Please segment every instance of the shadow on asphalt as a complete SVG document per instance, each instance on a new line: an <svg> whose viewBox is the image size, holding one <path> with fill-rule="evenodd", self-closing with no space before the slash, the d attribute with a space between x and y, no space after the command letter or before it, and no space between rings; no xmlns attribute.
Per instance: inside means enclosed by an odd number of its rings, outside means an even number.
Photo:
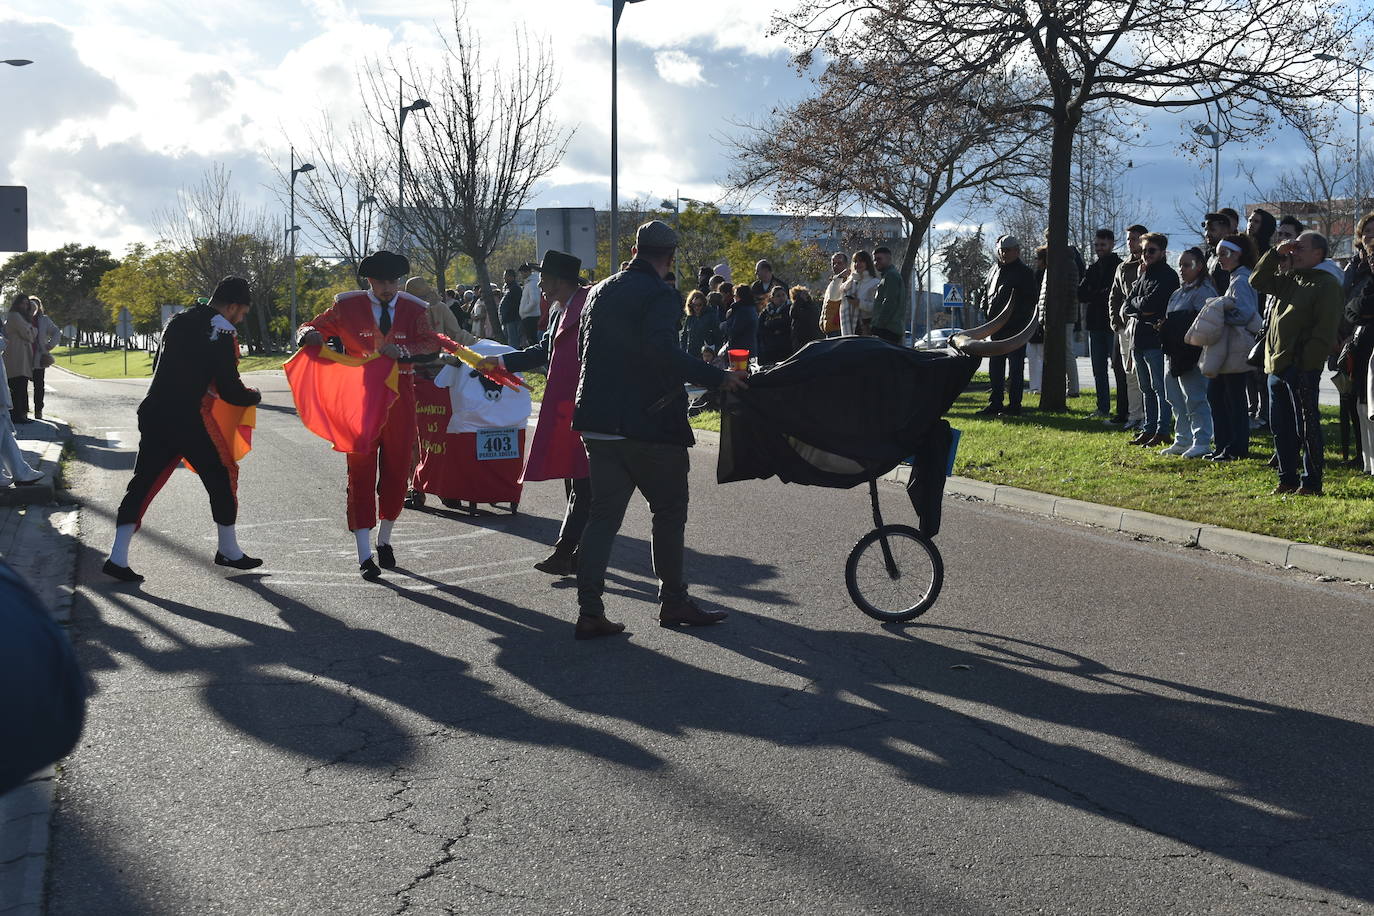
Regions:
<svg viewBox="0 0 1374 916"><path fill-rule="evenodd" d="M820 631L775 618L737 613L727 625L682 632L800 680L799 689L698 668L628 638L574 644L569 637L571 595L551 588L549 608L530 608L404 570L380 583L424 607L490 631L496 667L570 709L669 736L701 731L734 734L787 747L841 748L883 763L916 785L972 799L1030 794L1282 876L1365 900L1374 899L1374 779L1374 730L1367 725L1110 667L1069 649L978 631L933 625ZM447 728L518 742L563 747L639 770L661 769L671 763L607 728L541 716L503 699L467 663L374 629L351 626L274 589L268 576L248 574L231 577L276 609L284 628L143 593L104 589L101 594L139 622L139 629L97 622L80 643L87 667L113 666L118 652L156 671L204 674L206 704L241 732L319 761L386 770L414 760L417 740L368 698L394 703ZM778 571L742 557L711 558L733 590L765 603L782 597L765 585ZM243 646L205 648L189 644L139 603L234 634ZM665 778L663 791L700 793L704 787ZM149 649L142 628L174 643L171 649ZM729 806L714 806L710 816L727 819L741 816ZM626 621L631 631L657 624L646 616ZM266 673L284 667L299 671L301 679ZM651 602L641 582L624 590ZM426 591L407 590L406 582L428 584ZM932 640L956 638L962 649Z"/></svg>

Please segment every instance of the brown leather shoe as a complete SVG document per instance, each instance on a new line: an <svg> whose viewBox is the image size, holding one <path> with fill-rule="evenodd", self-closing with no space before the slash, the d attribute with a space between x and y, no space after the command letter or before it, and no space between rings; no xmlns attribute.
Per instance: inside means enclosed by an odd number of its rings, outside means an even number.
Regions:
<svg viewBox="0 0 1374 916"><path fill-rule="evenodd" d="M661 606L659 617L660 627L671 628L681 625L700 626L718 623L729 615L723 611L704 611L689 598L679 602L664 602Z"/></svg>
<svg viewBox="0 0 1374 916"><path fill-rule="evenodd" d="M1280 483L1271 491L1270 495L1284 495L1297 493L1299 488L1293 485Z"/></svg>
<svg viewBox="0 0 1374 916"><path fill-rule="evenodd" d="M613 622L602 616L579 615L575 628L574 637L578 640L585 640L622 633L626 629L624 624Z"/></svg>
<svg viewBox="0 0 1374 916"><path fill-rule="evenodd" d="M1140 446L1146 443L1145 442L1153 437L1153 436L1142 431L1137 433L1132 439L1130 439L1128 444Z"/></svg>
<svg viewBox="0 0 1374 916"><path fill-rule="evenodd" d="M1306 486L1299 486L1295 491L1297 495L1308 496L1323 496L1323 489L1319 487L1314 487L1310 488Z"/></svg>

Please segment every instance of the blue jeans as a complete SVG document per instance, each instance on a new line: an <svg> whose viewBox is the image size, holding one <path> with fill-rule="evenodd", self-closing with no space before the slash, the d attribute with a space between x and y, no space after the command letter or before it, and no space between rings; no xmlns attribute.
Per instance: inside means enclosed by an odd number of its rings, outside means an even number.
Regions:
<svg viewBox="0 0 1374 916"><path fill-rule="evenodd" d="M1211 408L1214 426L1215 452L1239 459L1248 458L1250 433L1247 393L1251 372L1221 374L1209 380L1208 389L1208 398Z"/></svg>
<svg viewBox="0 0 1374 916"><path fill-rule="evenodd" d="M1324 439L1318 407L1318 387L1321 369L1303 370L1291 366L1268 377L1270 419L1278 460L1279 482L1283 485L1299 485L1311 489L1321 489L1324 464ZM1299 465L1300 450L1302 461Z"/></svg>
<svg viewBox="0 0 1374 916"><path fill-rule="evenodd" d="M1176 443L1182 443L1190 447L1199 446L1210 448L1213 436L1213 417L1207 398L1207 379L1203 377L1199 369L1195 367L1181 375L1165 374L1166 397L1176 417Z"/></svg>
<svg viewBox="0 0 1374 916"><path fill-rule="evenodd" d="M526 345L523 339L521 322L518 320L512 321L504 322L502 327L506 338L507 345L517 349L521 349Z"/></svg>
<svg viewBox="0 0 1374 916"><path fill-rule="evenodd" d="M1108 375L1115 338L1114 332L1108 329L1099 331L1088 330L1087 335L1088 350L1095 386L1097 411L1107 416L1111 411L1111 392Z"/></svg>
<svg viewBox="0 0 1374 916"><path fill-rule="evenodd" d="M1161 347L1133 350L1135 369L1141 392L1145 414L1143 434L1149 436L1167 435L1173 424L1172 412L1165 395L1165 375L1163 351Z"/></svg>

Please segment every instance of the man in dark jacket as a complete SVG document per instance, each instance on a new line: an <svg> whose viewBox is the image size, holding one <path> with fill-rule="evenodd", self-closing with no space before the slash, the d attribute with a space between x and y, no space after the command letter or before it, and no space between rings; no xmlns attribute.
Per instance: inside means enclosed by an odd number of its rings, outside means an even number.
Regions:
<svg viewBox="0 0 1374 916"><path fill-rule="evenodd" d="M1114 363L1111 358L1116 336L1111 326L1108 301L1113 279L1122 259L1114 251L1114 233L1109 229L1098 229L1092 246L1096 257L1092 265L1087 269L1079 286L1079 300L1083 308L1090 360L1095 384L1097 409L1093 415L1105 418L1111 416L1111 392L1108 382L1108 367ZM1126 382L1118 360L1114 367L1119 374L1116 380L1117 389L1121 390Z"/></svg>
<svg viewBox="0 0 1374 916"><path fill-rule="evenodd" d="M1142 259L1138 275L1127 296L1121 312L1129 319L1134 319L1133 356L1136 375L1140 386L1145 415L1144 424L1139 434L1131 440L1131 444L1147 447L1169 443L1173 426L1172 410L1165 396L1165 360L1160 332L1171 296L1181 286L1178 274L1167 262L1168 237L1159 233L1147 233L1142 238Z"/></svg>
<svg viewBox="0 0 1374 916"><path fill-rule="evenodd" d="M1035 311L1038 293L1033 271L1021 259L1021 244L1015 236L1007 235L999 238L997 252L998 262L989 274L985 294L986 310L990 319L1002 313L1004 309L1011 309L1009 320L991 337L998 340L1008 339L1016 335L1030 323ZM1020 414L1024 379L1025 346L1007 355L988 358L991 384L990 403L979 412L986 415L1008 414ZM1007 404L1003 406L1004 390L1007 396Z"/></svg>
<svg viewBox="0 0 1374 916"><path fill-rule="evenodd" d="M656 220L639 227L630 266L594 287L583 310L580 337L581 367L572 426L582 434L589 459L592 496L589 518L578 550L578 618L574 635L582 640L623 632L624 625L606 620L602 596L611 547L629 501L636 488L647 498L653 518L652 552L654 571L660 582L660 626L713 624L725 618L725 612L704 612L689 598L684 573L684 541L688 502L688 448L695 442L687 420L685 382L727 390L744 388L743 372L725 372L680 349L676 328L681 310L679 294L664 282L675 255L677 236L667 224Z"/></svg>
<svg viewBox="0 0 1374 916"><path fill-rule="evenodd" d="M507 268L504 275L504 292L498 308L498 315L507 345L519 349L534 342L523 340L520 310L523 291L515 270Z"/></svg>
<svg viewBox="0 0 1374 916"><path fill-rule="evenodd" d="M220 282L206 305L196 305L172 318L164 332L162 354L147 394L137 410L140 442L133 475L117 513L114 545L102 571L120 581L139 582L144 579L129 567L128 553L131 540L150 502L184 458L193 466L210 498L212 516L218 527L218 549L213 562L238 569L250 569L262 565L262 560L246 556L237 543L235 528L237 467L222 438L213 438L202 403L209 391L233 406L253 406L261 400L260 392L244 387L238 372L238 341L233 327L248 314L251 298L247 280L228 277Z"/></svg>

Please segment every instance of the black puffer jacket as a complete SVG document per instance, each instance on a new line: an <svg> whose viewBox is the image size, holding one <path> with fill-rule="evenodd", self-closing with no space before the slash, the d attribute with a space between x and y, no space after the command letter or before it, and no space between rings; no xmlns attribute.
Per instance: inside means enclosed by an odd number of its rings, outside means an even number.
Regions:
<svg viewBox="0 0 1374 916"><path fill-rule="evenodd" d="M582 314L579 341L581 367L572 425L575 430L618 435L637 440L690 446L695 442L687 420L687 399L683 383L688 381L711 389L721 386L727 373L681 351L677 329L681 308L679 293L663 281L651 265L636 258L627 269L597 284L589 295Z"/></svg>
<svg viewBox="0 0 1374 916"><path fill-rule="evenodd" d="M1136 319L1134 348L1138 350L1160 348L1162 344L1157 326L1163 322L1171 296L1180 284L1178 273L1162 260L1142 271L1129 292L1123 310L1126 315Z"/></svg>

